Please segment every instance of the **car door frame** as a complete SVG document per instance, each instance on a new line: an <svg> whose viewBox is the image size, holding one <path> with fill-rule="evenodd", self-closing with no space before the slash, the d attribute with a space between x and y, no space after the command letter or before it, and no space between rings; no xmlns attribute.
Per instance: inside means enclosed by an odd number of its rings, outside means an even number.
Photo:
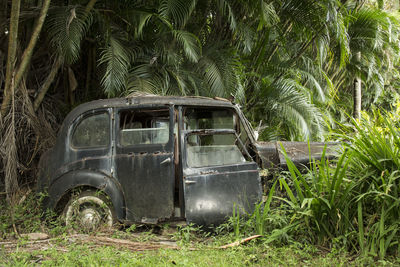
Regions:
<svg viewBox="0 0 400 267"><path fill-rule="evenodd" d="M126 219L128 222L155 223L168 219L174 216L174 195L173 188L175 179L174 154L174 125L175 121L174 106L169 104L149 104L143 105L121 107L115 108L114 113L114 122L113 133L115 141L113 145L113 171L114 175L121 185L124 195L125 201ZM148 110L150 109L159 110L164 109L168 109L169 119L169 138L167 144L142 144L127 146L121 145L119 133L120 123L120 113L125 110ZM159 174L161 179L167 175L169 179L165 188L151 188L158 189L159 197L155 200L159 205L167 204L167 210L159 209L158 215L154 209L158 207L154 203L150 203L136 196L132 196L130 191L140 192L146 198L146 192L141 192L137 187L148 189L148 177L140 177L144 182L138 185L139 177L133 177L136 184L125 181L127 174L122 174L123 170L120 170L119 159L124 158L131 158L136 162L142 161L139 159L144 157L141 172L147 171L153 174ZM151 163L145 163L147 158L149 162L150 156L154 162L153 167L158 164L165 166L169 166L169 173L166 174L153 169ZM143 207L141 209L140 214L136 215L134 206L139 200ZM146 210L150 216L145 216ZM157 182L151 185L156 186ZM167 192L169 188L172 192ZM152 197L158 197L153 194ZM141 175L136 173L137 176Z"/></svg>
<svg viewBox="0 0 400 267"><path fill-rule="evenodd" d="M207 130L201 129L199 130L185 130L181 131L182 156L183 188L185 208L185 217L188 222L203 225L215 225L221 223L229 217L233 212L234 207L239 213L246 214L253 212L255 204L262 200L262 192L261 181L257 164L249 154L246 148L234 129L213 129ZM187 161L187 136L194 133L214 133L221 134L226 133L235 134L236 139L243 150L242 153L248 157L249 161L242 163L223 165L200 167L189 167ZM225 193L233 197L224 202L218 195L218 191L215 187L220 187L221 196ZM224 188L223 181L229 181L229 177L238 181L238 185L230 185ZM204 203L203 207L193 207L195 202ZM210 194L211 201L207 201L208 196L201 196L200 191L204 194ZM244 191L248 188L245 195L240 194L241 187ZM246 184L246 178L251 180L249 184ZM215 180L219 178L222 184ZM248 192L251 196L245 196Z"/></svg>

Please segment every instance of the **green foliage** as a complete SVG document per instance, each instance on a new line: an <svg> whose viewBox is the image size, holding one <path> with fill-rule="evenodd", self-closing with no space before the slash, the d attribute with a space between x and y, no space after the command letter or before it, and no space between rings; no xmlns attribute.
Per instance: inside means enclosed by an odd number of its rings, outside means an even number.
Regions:
<svg viewBox="0 0 400 267"><path fill-rule="evenodd" d="M351 152L352 158L350 166L350 176L355 180L356 184L355 190L360 193L355 196L358 203L358 218L360 239L363 239L361 247L364 253L369 253L373 255L378 255L382 260L387 253L392 254L399 253L399 249L400 239L397 233L400 223L400 175L399 170L400 164L399 160L400 142L399 135L400 129L399 104L394 112L390 112L375 110L370 117L365 112L360 122L354 122L356 133L354 137L349 138L352 144L349 148Z"/></svg>
<svg viewBox="0 0 400 267"><path fill-rule="evenodd" d="M111 35L109 38L106 46L101 53L101 56L99 60L99 64L103 64L107 67L104 75L101 81L101 83L105 89L105 93L109 96L116 96L121 93L121 91L125 90L126 80L131 63L133 60L133 56L131 52L123 45L122 41L115 36Z"/></svg>
<svg viewBox="0 0 400 267"><path fill-rule="evenodd" d="M289 171L289 175L280 177L280 182L288 194L288 199L283 199L288 206L292 211L292 220L301 224L305 235L307 235L309 242L325 244L329 241L338 236L345 236L355 230L352 224L352 218L353 214L350 206L353 197L352 192L354 185L352 181L347 179L347 172L350 161L347 151L344 151L336 163L336 167L332 168L329 161L324 158L324 154L320 163L313 162L310 167L310 170L304 174L300 172L290 159L285 155ZM354 242L349 235L344 246L352 246ZM308 234L305 230L307 229L312 229Z"/></svg>
<svg viewBox="0 0 400 267"><path fill-rule="evenodd" d="M82 40L88 32L93 20L92 14L90 12L86 12L84 8L80 6L61 6L57 7L54 7L49 10L49 14L46 20L45 26L48 32L50 41L58 57L64 59L66 64L71 64L75 62L80 58L81 50L81 44Z"/></svg>
<svg viewBox="0 0 400 267"><path fill-rule="evenodd" d="M182 242L184 244L188 244L195 239L198 234L202 232L202 231L200 226L197 226L192 223L190 223L190 224L182 226L178 226L177 231L175 235L175 239Z"/></svg>
<svg viewBox="0 0 400 267"><path fill-rule="evenodd" d="M266 202L255 206L254 213L244 216L234 210L233 215L227 223L223 226L225 230L232 231L231 236L237 240L246 236L257 234L263 235L262 242L266 244L272 243L277 244L299 242L306 244L322 245L334 249L343 249L351 253L359 253L364 257L378 257L382 260L392 257L398 257L400 250L400 241L398 231L400 224L400 163L399 159L400 147L400 103L393 112L374 110L371 116L364 113L360 121L353 120L352 127L343 127L347 132L341 133L340 137L348 141L343 144L342 151L338 151L338 158L334 160L325 159L325 150L319 162L312 159L307 171L301 171L290 159L286 154L284 147L281 147L286 159L288 171L282 172L270 188Z"/></svg>
<svg viewBox="0 0 400 267"><path fill-rule="evenodd" d="M400 128L398 111L388 112L376 110L371 117L364 113L361 121L352 121L356 131L354 135L345 134L341 136L351 142L344 144L345 149L333 167L328 160L323 159L319 162L313 162L307 172L303 173L286 157L289 172L287 176L282 176L279 181L287 194L287 198L279 198L284 202L292 224L299 224L289 233L304 236L312 243L327 244L335 240L351 251L360 251L365 255L379 256L382 260L388 255L397 255L399 251L399 241L398 229L400 222L400 183L399 162L398 157L400 145L399 138Z"/></svg>
<svg viewBox="0 0 400 267"><path fill-rule="evenodd" d="M44 212L40 204L45 195L38 196L34 193L28 192L21 197L19 202L13 206L10 206L5 199L1 200L0 205L0 238L7 238L11 236L18 237L18 235L27 233L48 231L49 235L57 235L66 230L65 227L61 225L61 220L55 216L54 212L50 211Z"/></svg>
<svg viewBox="0 0 400 267"><path fill-rule="evenodd" d="M314 1L293 0L273 1L238 1L212 0L206 1L161 0L157 1L95 1L85 7L83 1L73 1L66 5L58 1L52 3L45 25L47 36L39 41L47 42L53 48L50 57L60 57L74 72L79 86L85 84L86 90L76 90L77 101L90 100L88 96L109 97L125 96L137 91L163 95L196 95L227 98L234 96L237 103L241 105L254 124L265 130L260 137L265 140L323 140L326 128L334 127L334 121L344 113L351 113L351 101L354 76L360 77L363 84L363 108L367 109L374 103L388 102L400 86L397 66L399 62L399 23L398 16L359 1L338 1L334 0ZM21 13L24 18L32 16L31 12ZM356 59L357 52L361 52L361 60Z"/></svg>
<svg viewBox="0 0 400 267"><path fill-rule="evenodd" d="M188 1L184 0L163 0L160 4L159 11L160 15L166 18L170 19L177 24L177 28L179 28L183 27L190 17L195 7L196 1L192 0Z"/></svg>
<svg viewBox="0 0 400 267"><path fill-rule="evenodd" d="M344 253L328 253L320 251L314 247L295 245L283 247L274 247L258 245L255 243L230 249L217 249L214 247L200 247L193 250L183 247L179 249L163 249L152 251L142 251L138 252L111 246L94 247L93 244L85 245L67 244L61 248L57 247L52 247L45 250L29 251L25 251L21 248L16 252L8 254L0 254L0 264L8 266L29 266L33 265L50 266L172 266L176 265L181 266L294 266L302 265L319 266L358 266L367 264L369 265L378 264L372 259L353 259L348 255ZM390 262L381 262L381 264L390 264ZM399 261L393 260L393 265Z"/></svg>

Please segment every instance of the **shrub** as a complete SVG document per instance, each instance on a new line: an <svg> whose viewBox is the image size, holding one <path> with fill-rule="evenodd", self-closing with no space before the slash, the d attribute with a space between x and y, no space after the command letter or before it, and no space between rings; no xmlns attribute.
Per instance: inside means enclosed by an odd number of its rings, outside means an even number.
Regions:
<svg viewBox="0 0 400 267"><path fill-rule="evenodd" d="M325 245L339 242L351 251L359 251L365 255L379 256L382 260L386 255L398 255L400 248L400 236L398 232L400 221L400 159L399 155L400 147L400 118L398 114L375 110L370 117L364 113L360 121L353 120L355 134L341 136L351 142L344 144L343 153L333 165L323 158L320 162L313 162L308 172L302 174L287 156L286 159L290 175L283 175L279 180L280 184L286 191L287 197L282 199L286 205L287 213L291 218L291 224L297 226L291 234L308 238L309 242Z"/></svg>

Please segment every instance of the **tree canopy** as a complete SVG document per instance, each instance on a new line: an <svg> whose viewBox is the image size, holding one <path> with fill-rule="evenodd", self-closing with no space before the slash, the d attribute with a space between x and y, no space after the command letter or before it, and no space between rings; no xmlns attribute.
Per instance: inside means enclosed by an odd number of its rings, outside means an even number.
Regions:
<svg viewBox="0 0 400 267"><path fill-rule="evenodd" d="M397 98L399 85L397 66L399 59L399 19L395 1L309 0L202 0L100 1L94 0L40 1L0 0L0 93L2 104L2 150L3 166L7 165L8 152L15 151L13 157L24 163L18 168L27 169L49 143L41 142L41 146L21 155L17 152L24 143L17 139L12 151L7 135L32 133L23 142L34 144L46 136L50 140L54 134L42 133L37 128L46 129L43 124L54 132L65 114L77 104L99 98L126 96L137 91L163 95L193 95L232 98L241 106L255 127L259 128L262 140L325 140L327 129L335 128L335 121L345 122L353 111L353 99L365 110L376 104L389 108L393 98ZM358 83L363 97L352 97ZM19 122L20 128L14 127Z"/></svg>

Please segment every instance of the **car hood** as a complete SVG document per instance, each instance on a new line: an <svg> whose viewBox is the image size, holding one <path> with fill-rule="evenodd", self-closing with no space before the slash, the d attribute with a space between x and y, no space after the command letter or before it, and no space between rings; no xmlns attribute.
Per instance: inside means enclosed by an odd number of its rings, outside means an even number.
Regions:
<svg viewBox="0 0 400 267"><path fill-rule="evenodd" d="M334 158L338 156L342 144L338 142L330 142L326 143L322 142L300 142L278 141L276 142L256 142L255 147L259 156L260 161L262 168L272 168L276 167L287 168L284 152L285 151L289 159L298 167L306 167L310 163L310 159L320 160L325 148L325 156L328 158Z"/></svg>

